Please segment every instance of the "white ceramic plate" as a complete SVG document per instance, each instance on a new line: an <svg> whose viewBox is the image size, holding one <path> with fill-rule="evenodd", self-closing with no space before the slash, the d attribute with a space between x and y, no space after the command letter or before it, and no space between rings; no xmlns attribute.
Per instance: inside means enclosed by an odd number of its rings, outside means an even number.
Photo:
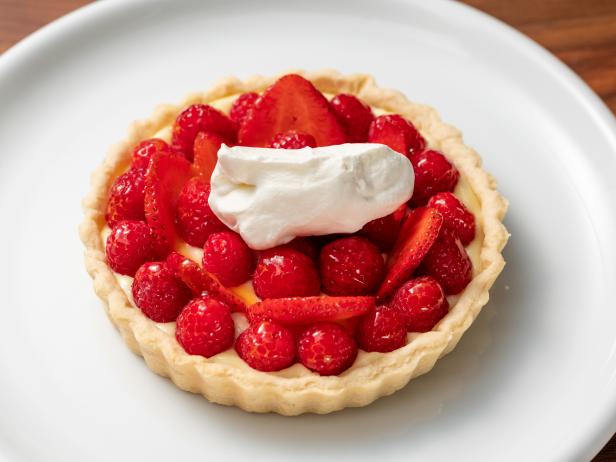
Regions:
<svg viewBox="0 0 616 462"><path fill-rule="evenodd" d="M613 116L579 79L543 50L499 22L455 2L369 2L317 0L295 3L281 0L193 2L105 1L83 9L34 34L0 58L0 208L1 212L0 453L9 461L213 460L214 455L225 460L315 460L319 457L340 460L521 461L589 460L616 430L616 312L612 295L616 257L616 131ZM469 144L478 150L512 204L506 221L512 236L506 250L507 268L494 287L490 303L456 349L429 373L399 392L372 405L325 416L308 415L298 418L249 414L237 409L218 406L176 388L167 380L154 375L126 346L105 316L83 267L77 226L81 219L80 201L88 188L89 173L101 162L109 145L123 138L131 120L148 116L157 103L178 101L188 92L207 88L221 76L275 73L297 67L373 73L381 85L402 90L411 98L438 107L444 119L462 129Z"/></svg>

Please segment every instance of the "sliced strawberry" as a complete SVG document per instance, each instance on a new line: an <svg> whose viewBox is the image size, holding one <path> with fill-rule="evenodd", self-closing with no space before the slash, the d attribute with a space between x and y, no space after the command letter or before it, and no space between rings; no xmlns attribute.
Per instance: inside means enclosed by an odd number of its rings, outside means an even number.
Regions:
<svg viewBox="0 0 616 462"><path fill-rule="evenodd" d="M408 280L430 249L439 234L443 221L442 215L436 209L423 207L411 211L401 228L398 239L388 260L386 276L378 290L377 295L381 299L390 295L399 285Z"/></svg>
<svg viewBox="0 0 616 462"><path fill-rule="evenodd" d="M290 74L282 77L273 85L267 89L256 102L254 107L247 115L240 128L238 137L240 145L264 147L268 146L276 134L291 130L295 130L310 134L314 137L318 146L324 146L344 143L346 139L344 131L340 125L327 100L313 85L310 81L296 74Z"/></svg>
<svg viewBox="0 0 616 462"><path fill-rule="evenodd" d="M219 148L224 141L222 137L212 132L200 132L195 138L193 150L194 154L193 164L196 173L205 181L209 183L210 181L211 175L217 162L217 156Z"/></svg>
<svg viewBox="0 0 616 462"><path fill-rule="evenodd" d="M152 231L152 248L159 257L164 258L173 250L178 239L175 227L175 211L177 202L181 189L191 176L191 163L179 155L170 155L159 151L153 156L146 176L145 187L145 212L146 220Z"/></svg>
<svg viewBox="0 0 616 462"><path fill-rule="evenodd" d="M340 321L365 314L375 307L375 298L370 296L348 297L313 296L315 297L304 297L273 299L267 299L248 307L247 313L251 323L264 319L270 319L286 325L302 325L322 321Z"/></svg>
<svg viewBox="0 0 616 462"><path fill-rule="evenodd" d="M194 261L176 252L172 252L167 258L166 265L175 275L179 279L188 286L196 297L200 296L205 292L214 298L228 306L232 312L246 312L246 305L242 300L232 292L226 288L212 275L203 269Z"/></svg>

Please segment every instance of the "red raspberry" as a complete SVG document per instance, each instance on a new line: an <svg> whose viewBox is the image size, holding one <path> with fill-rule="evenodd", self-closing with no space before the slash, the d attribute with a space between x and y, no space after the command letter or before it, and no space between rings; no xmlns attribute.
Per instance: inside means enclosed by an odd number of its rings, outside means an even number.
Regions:
<svg viewBox="0 0 616 462"><path fill-rule="evenodd" d="M392 149L408 157L413 153L422 152L426 146L426 142L414 125L398 114L389 114L376 117L372 123L369 130L368 141L372 143L378 143L387 145Z"/></svg>
<svg viewBox="0 0 616 462"><path fill-rule="evenodd" d="M256 293L261 299L272 298L301 297L318 295L320 291L320 282L317 270L313 261L303 253L285 246L280 246L262 252L259 257L253 279L253 285Z"/></svg>
<svg viewBox="0 0 616 462"><path fill-rule="evenodd" d="M187 286L176 279L173 273L164 262L146 262L137 270L132 286L132 293L135 303L147 317L156 322L171 322L175 320L184 306L191 299L191 293Z"/></svg>
<svg viewBox="0 0 616 462"><path fill-rule="evenodd" d="M357 345L355 341L347 331L337 323L327 322L322 322L307 328L300 335L298 341L298 356L301 363L310 370L324 376L340 374L352 365L357 355Z"/></svg>
<svg viewBox="0 0 616 462"><path fill-rule="evenodd" d="M451 231L447 228L443 227L433 245L423 260L421 270L422 274L426 274L432 276L442 287L446 295L450 295L459 293L468 285L472 278L472 263L466 251L459 238Z"/></svg>
<svg viewBox="0 0 616 462"><path fill-rule="evenodd" d="M258 93L251 92L240 95L234 102L230 110L230 119L239 127L248 114L248 113L254 106L259 97Z"/></svg>
<svg viewBox="0 0 616 462"><path fill-rule="evenodd" d="M407 331L404 317L398 310L384 305L377 307L362 318L358 327L357 337L360 348L369 352L389 352L399 348L406 344L406 337Z"/></svg>
<svg viewBox="0 0 616 462"><path fill-rule="evenodd" d="M211 209L208 203L211 188L210 185L198 177L193 177L185 185L179 195L177 204L176 213L178 228L180 235L188 244L198 247L202 247L207 239L212 233L223 231L228 229L219 219Z"/></svg>
<svg viewBox="0 0 616 462"><path fill-rule="evenodd" d="M232 347L235 333L235 326L229 308L222 303L208 296L191 300L184 308L177 318L176 331L176 339L189 355L200 355L208 358L224 351Z"/></svg>
<svg viewBox="0 0 616 462"><path fill-rule="evenodd" d="M467 245L475 239L475 217L453 193L449 192L441 192L431 197L427 206L438 209L443 217L443 225L452 230L460 239L463 245Z"/></svg>
<svg viewBox="0 0 616 462"><path fill-rule="evenodd" d="M211 234L206 241L204 247L204 251L202 264L205 270L215 275L224 286L229 287L240 285L250 278L255 266L253 252L246 244L239 235L231 231L224 231Z"/></svg>
<svg viewBox="0 0 616 462"><path fill-rule="evenodd" d="M145 194L145 171L142 169L132 169L118 177L110 188L108 201L105 218L110 227L115 226L119 221L130 220L141 221L145 220L144 202Z"/></svg>
<svg viewBox="0 0 616 462"><path fill-rule="evenodd" d="M207 131L216 133L224 139L227 144L234 144L236 139L236 128L232 121L223 113L208 105L202 104L195 104L185 109L177 118L173 127L172 142L172 146L185 154L189 160L193 160L193 147L196 136L201 131Z"/></svg>
<svg viewBox="0 0 616 462"><path fill-rule="evenodd" d="M455 167L448 161L444 155L437 151L433 150L427 150L410 157L411 162L414 169L415 179L413 194L409 202L412 208L425 205L429 198L437 193L445 191L453 191L459 179L459 173Z"/></svg>
<svg viewBox="0 0 616 462"><path fill-rule="evenodd" d="M239 356L252 368L265 372L276 371L287 368L293 364L295 360L296 350L295 340L290 330L274 322L265 320L252 325L242 332L236 341L235 348Z"/></svg>
<svg viewBox="0 0 616 462"><path fill-rule="evenodd" d="M297 237L285 245L302 253L308 256L313 260L317 259L319 252L317 244L311 237Z"/></svg>
<svg viewBox="0 0 616 462"><path fill-rule="evenodd" d="M393 297L390 305L402 313L406 321L406 329L411 332L425 332L429 331L447 314L449 306L443 290L436 280L429 276L424 276L408 281L398 288Z"/></svg>
<svg viewBox="0 0 616 462"><path fill-rule="evenodd" d="M330 295L368 295L374 293L384 277L385 273L385 266L384 261L377 247L365 238L354 236L336 240L323 247L320 254L320 268L324 292Z"/></svg>
<svg viewBox="0 0 616 462"><path fill-rule="evenodd" d="M136 145L133 150L133 155L132 168L148 168L151 157L157 152L170 152L170 147L164 140L156 138L145 140Z"/></svg>
<svg viewBox="0 0 616 462"><path fill-rule="evenodd" d="M339 122L345 130L348 142L355 143L366 142L368 138L368 132L371 124L374 118L371 108L356 97L348 94L339 94L329 102Z"/></svg>
<svg viewBox="0 0 616 462"><path fill-rule="evenodd" d="M146 223L142 221L124 221L117 224L112 230L106 241L106 251L107 261L109 265L115 272L126 275L133 276L139 267L152 256L152 248L150 234L150 230Z"/></svg>
<svg viewBox="0 0 616 462"><path fill-rule="evenodd" d="M407 205L404 204L394 212L384 217L373 220L364 225L359 234L365 236L372 242L377 245L382 252L386 252L392 249L398 236L402 222L407 212Z"/></svg>
<svg viewBox="0 0 616 462"><path fill-rule="evenodd" d="M316 142L314 137L310 134L294 130L290 130L275 135L270 143L269 147L279 149L300 149L306 147L316 147Z"/></svg>

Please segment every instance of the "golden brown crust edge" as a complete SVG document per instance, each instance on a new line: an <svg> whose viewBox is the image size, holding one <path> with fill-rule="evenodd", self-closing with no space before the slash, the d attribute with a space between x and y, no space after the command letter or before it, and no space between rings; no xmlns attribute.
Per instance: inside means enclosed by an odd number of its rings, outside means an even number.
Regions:
<svg viewBox="0 0 616 462"><path fill-rule="evenodd" d="M481 160L475 151L464 145L461 134L457 129L442 122L433 108L411 102L399 92L377 87L372 77L364 74L343 75L331 69L315 72L295 71L312 81L321 91L329 93L351 92L372 106L400 114L412 120L433 147L442 151L456 166L480 201L480 212L477 218L478 230L485 235L480 253L480 267L475 269L475 276L445 318L430 332L418 335L404 347L388 354L377 354L366 364L334 377L321 377L315 374L293 378L287 378L250 369L212 362L205 358L186 354L174 338L160 329L131 304L105 260L104 243L101 236L108 190L117 173L129 164L132 146L170 124L183 107L199 102L206 103L229 96L249 91L262 91L278 78L257 76L243 81L233 78L225 78L207 92L191 95L178 106L164 105L157 108L151 118L132 124L128 138L111 148L103 164L92 174L90 191L83 202L84 219L80 226L80 235L85 247L85 265L94 282L95 291L104 303L109 317L118 328L131 350L143 356L149 367L158 374L169 377L179 387L190 392L199 393L212 402L236 406L251 412L275 412L285 415L295 415L307 412L328 413L347 407L364 406L403 387L413 378L428 372L439 358L451 351L490 298L488 291L505 265L501 252L509 236L502 222L508 203L497 191L494 179L481 168Z"/></svg>

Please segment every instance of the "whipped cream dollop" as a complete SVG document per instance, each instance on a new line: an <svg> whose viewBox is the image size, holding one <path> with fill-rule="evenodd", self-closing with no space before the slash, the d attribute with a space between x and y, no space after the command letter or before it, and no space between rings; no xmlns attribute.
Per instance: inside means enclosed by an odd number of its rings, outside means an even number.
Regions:
<svg viewBox="0 0 616 462"><path fill-rule="evenodd" d="M230 148L223 144L218 152L218 161L211 177L210 207L223 223L240 234L250 248L260 250L284 244L299 236L319 235L356 232L371 220L388 215L412 196L414 182L413 166L406 157L381 144L356 143L296 150L261 148L238 146Z"/></svg>

